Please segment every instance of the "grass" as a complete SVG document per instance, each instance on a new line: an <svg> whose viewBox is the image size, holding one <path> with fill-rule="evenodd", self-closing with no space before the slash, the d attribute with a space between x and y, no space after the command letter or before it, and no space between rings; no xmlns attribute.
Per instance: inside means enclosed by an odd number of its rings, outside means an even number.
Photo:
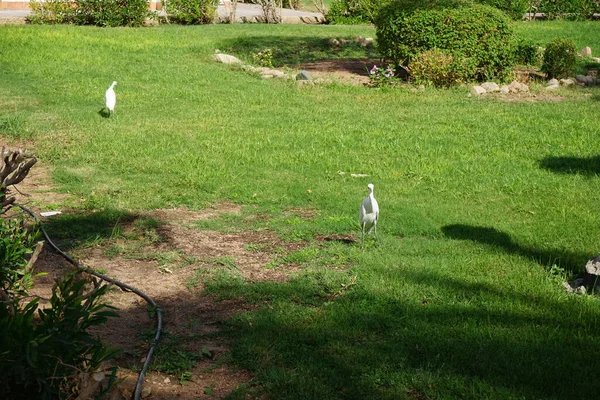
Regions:
<svg viewBox="0 0 600 400"><path fill-rule="evenodd" d="M261 390L278 399L562 399L595 397L598 390L599 303L595 298L568 296L560 286L565 278L580 271L588 258L598 252L598 204L600 200L597 132L598 88L574 88L558 91L566 100L519 103L467 97L468 89L410 91L373 89L336 84L300 87L288 81L265 80L212 61L215 48L248 59L255 48L272 47L278 65L329 58L372 56L358 46L341 55L325 45L329 37L374 36L374 29L364 26L301 26L222 25L195 27L166 26L144 29L100 29L89 27L3 26L0 38L0 106L3 139L33 140L38 157L52 167L60 189L82 199L78 215L57 218L49 230L75 247L114 237L117 222L140 210L176 206L197 209L228 200L244 205L243 216L227 216L198 228L270 230L289 241L308 241L308 248L277 256L278 264L295 263L301 270L289 283L250 283L234 270L220 267L206 287L223 298L240 298L259 304L259 310L234 317L226 331L233 344L232 362L253 372L259 384L231 394L242 399L245 391ZM365 251L352 244L314 242L317 235L358 235L357 208L371 181L381 207L380 243L368 242ZM544 43L560 35L572 38L580 48L600 49L600 25L592 23L538 22L515 25L518 34ZM116 116L107 120L99 115L105 89L113 80L118 81ZM148 220L137 229L152 229L157 223ZM351 178L350 173L368 173L368 179ZM309 218L293 210L312 210ZM225 257L214 263L231 264Z"/></svg>

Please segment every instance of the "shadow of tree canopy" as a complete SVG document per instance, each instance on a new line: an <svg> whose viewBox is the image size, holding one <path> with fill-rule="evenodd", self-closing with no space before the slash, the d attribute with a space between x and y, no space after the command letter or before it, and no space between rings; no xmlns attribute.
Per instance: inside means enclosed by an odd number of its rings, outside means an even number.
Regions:
<svg viewBox="0 0 600 400"><path fill-rule="evenodd" d="M231 52L237 56L243 57L268 48L272 50L273 58L273 65L277 67L326 60L330 60L354 58L379 58L378 52L373 46L363 47L351 37L345 39L353 41L342 46L334 46L329 43L329 38L315 37L308 36L304 37L297 36L293 37L275 36L246 36L222 41L218 44L224 51Z"/></svg>
<svg viewBox="0 0 600 400"><path fill-rule="evenodd" d="M519 255L533 260L545 267L549 267L555 264L563 268L570 273L579 273L585 264L589 259L589 255L573 253L562 250L542 250L520 245L514 242L510 236L506 233L490 227L483 227L460 224L453 224L442 227L442 231L444 235L450 238L461 240L468 240L480 243L497 248L502 251Z"/></svg>
<svg viewBox="0 0 600 400"><path fill-rule="evenodd" d="M43 221L43 226L50 238L63 250L67 251L76 247L81 244L109 238L114 235L116 231L134 222L140 215L124 211L109 209L105 209L93 212L86 211L84 212L66 213L48 219Z"/></svg>
<svg viewBox="0 0 600 400"><path fill-rule="evenodd" d="M431 273L402 270L401 278L407 286L431 287L449 295L426 302L417 302L373 292L359 287L324 309L315 310L292 303L236 318L229 326L235 338L232 358L241 366L250 369L269 384L269 395L279 399L414 399L436 398L477 399L537 398L572 399L575 389L577 398L594 398L597 393L597 382L588 374L600 366L598 358L586 343L599 341L598 322L588 324L590 320L597 321L598 310L590 311L595 317L580 318L574 314L568 302L555 301L486 285L448 278ZM507 298L511 299L511 307L505 307ZM459 294L464 300L452 299Z"/></svg>
<svg viewBox="0 0 600 400"><path fill-rule="evenodd" d="M567 174L578 174L590 176L595 176L600 174L600 156L595 156L591 157L546 157L540 161L540 168L548 170L556 173Z"/></svg>

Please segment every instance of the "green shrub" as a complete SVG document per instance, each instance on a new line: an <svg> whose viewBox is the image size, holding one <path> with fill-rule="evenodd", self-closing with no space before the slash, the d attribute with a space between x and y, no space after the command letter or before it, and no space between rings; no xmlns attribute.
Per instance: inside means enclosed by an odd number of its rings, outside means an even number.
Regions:
<svg viewBox="0 0 600 400"><path fill-rule="evenodd" d="M516 62L523 65L537 65L541 58L540 46L532 41L520 38L515 42L514 46Z"/></svg>
<svg viewBox="0 0 600 400"><path fill-rule="evenodd" d="M74 23L82 25L92 25L108 27L125 26L141 26L151 14L149 10L147 0L75 0L76 6L74 16Z"/></svg>
<svg viewBox="0 0 600 400"><path fill-rule="evenodd" d="M31 12L27 19L31 24L60 24L73 22L74 11L73 2L62 0L47 0L43 1L33 0L30 3L30 8Z"/></svg>
<svg viewBox="0 0 600 400"><path fill-rule="evenodd" d="M0 222L0 321L0 374L2 381L0 388L0 398L16 400L35 399L76 398L83 379L99 369L102 362L114 356L116 352L103 346L101 342L86 331L89 327L103 323L114 312L104 310L107 306L99 301L109 287L98 283L90 293L84 293L85 280L79 278L80 272L73 273L58 281L54 288L49 307L38 309L39 297L30 295L29 290L33 284L33 275L26 267L28 262L27 257L31 252L37 237L36 232L27 229L21 220L5 219ZM109 379L96 392L110 390L115 382L116 369L109 369Z"/></svg>
<svg viewBox="0 0 600 400"><path fill-rule="evenodd" d="M513 35L509 18L501 11L492 7L457 1L430 1L401 0L381 9L376 21L377 42L380 55L386 59L401 65L408 65L416 55L434 48L438 48L459 59L469 60L476 67L470 79L481 80L498 79L502 80L509 76L515 63L514 52L512 48Z"/></svg>
<svg viewBox="0 0 600 400"><path fill-rule="evenodd" d="M569 76L574 70L576 61L576 54L575 45L572 40L559 38L549 43L546 48L543 55L543 62L541 70L547 74L548 78L564 78Z"/></svg>
<svg viewBox="0 0 600 400"><path fill-rule="evenodd" d="M372 23L374 20L376 15L380 8L391 2L391 0L333 0L328 11L327 16L328 21L333 24L365 24Z"/></svg>
<svg viewBox="0 0 600 400"><path fill-rule="evenodd" d="M600 12L600 4L595 0L541 0L539 6L538 12L542 12L546 14L546 18L551 19L583 19L590 18L594 12Z"/></svg>
<svg viewBox="0 0 600 400"><path fill-rule="evenodd" d="M509 15L514 19L522 19L524 14L529 11L529 6L530 0L476 0L477 3L488 5L499 9Z"/></svg>
<svg viewBox="0 0 600 400"><path fill-rule="evenodd" d="M210 24L214 22L219 0L168 0L167 5L168 12L174 21L184 24Z"/></svg>
<svg viewBox="0 0 600 400"><path fill-rule="evenodd" d="M432 85L439 87L448 87L455 84L467 81L474 73L475 66L471 60L465 59L450 55L448 52L435 48L423 52L414 57L409 65L409 71L413 80L417 83Z"/></svg>

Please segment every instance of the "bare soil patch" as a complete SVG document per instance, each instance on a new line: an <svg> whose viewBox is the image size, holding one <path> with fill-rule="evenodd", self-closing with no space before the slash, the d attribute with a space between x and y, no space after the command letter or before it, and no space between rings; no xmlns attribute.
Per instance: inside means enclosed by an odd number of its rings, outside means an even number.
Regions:
<svg viewBox="0 0 600 400"><path fill-rule="evenodd" d="M190 279L199 272L228 267L214 261L225 258L233 262L237 273L250 281L286 281L295 270L293 266L264 268L275 257L273 249L293 250L303 245L284 242L271 232L222 233L214 231L203 231L193 228L194 222L218 217L224 213L240 213L240 207L232 203L223 203L201 211L182 209L162 209L140 214L121 222L124 233L133 228L138 218L151 218L160 222L156 230L161 240L145 244L138 254L176 253L189 262L178 262L166 269L156 259L128 254L109 255L110 243L87 249L77 249L81 263L144 292L158 304L163 312L165 333L162 346L173 346L175 340L177 348L200 355L198 361L184 381L175 374L147 372L144 387L150 387L151 393L147 399L222 399L238 387L252 381L252 375L247 371L232 369L222 359L230 351L230 343L219 333L225 321L238 313L249 311L253 307L240 300L217 301L214 296L203 294L202 279L190 286ZM125 379L119 386L117 397L131 398L139 371L150 345L156 323L145 300L132 293L125 293L114 286L104 299L116 308L120 318L111 318L104 326L93 328L92 333L98 335L105 343L124 350L113 363L119 367L119 376ZM54 280L73 268L46 245L35 265L36 272L46 272L48 275L36 278L35 293L46 299L50 298ZM39 169L27 179L27 190L33 192L41 190L60 201L60 195L53 194L49 170Z"/></svg>
<svg viewBox="0 0 600 400"><path fill-rule="evenodd" d="M379 60L364 58L358 59L340 59L322 60L314 62L300 64L292 66L295 69L302 69L310 72L314 78L335 79L345 83L349 83L358 85L369 84L369 71L374 65L379 63Z"/></svg>

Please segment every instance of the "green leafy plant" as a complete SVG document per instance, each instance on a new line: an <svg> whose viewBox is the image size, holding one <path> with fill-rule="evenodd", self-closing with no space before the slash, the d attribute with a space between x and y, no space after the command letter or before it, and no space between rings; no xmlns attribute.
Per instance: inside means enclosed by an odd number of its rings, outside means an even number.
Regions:
<svg viewBox="0 0 600 400"><path fill-rule="evenodd" d="M75 8L73 7L74 3L72 1L58 0L48 0L44 1L32 0L30 3L30 7L31 13L27 18L30 23L35 24L60 24L73 22Z"/></svg>
<svg viewBox="0 0 600 400"><path fill-rule="evenodd" d="M477 3L484 4L497 8L509 15L514 19L518 20L523 18L524 13L528 12L529 8L530 0L476 0Z"/></svg>
<svg viewBox="0 0 600 400"><path fill-rule="evenodd" d="M389 0L334 0L331 4L327 14L327 18L330 23L337 24L361 24L373 22L378 10L391 1Z"/></svg>
<svg viewBox="0 0 600 400"><path fill-rule="evenodd" d="M543 55L543 63L541 68L542 72L546 73L549 78L564 78L569 76L574 70L576 61L576 54L575 45L572 40L559 38L549 43L546 48Z"/></svg>
<svg viewBox="0 0 600 400"><path fill-rule="evenodd" d="M28 268L28 258L37 237L37 230L28 229L20 219L4 219L0 225L0 372L4 382L0 387L0 398L20 399L43 398L66 398L79 392L85 386L93 392L109 391L115 382L116 369L108 369L108 379L89 387L90 374L100 370L102 362L115 356L117 351L106 347L86 331L89 327L104 323L108 317L117 315L100 300L109 287L96 281L93 290L87 292L83 289L87 281L81 278L82 271L74 272L57 281L49 301L50 306L39 310L40 297L28 294L35 277Z"/></svg>
<svg viewBox="0 0 600 400"><path fill-rule="evenodd" d="M588 19L592 17L593 13L600 12L600 3L594 0L563 0L559 1L553 0L541 0L539 3L539 7L538 12L544 13L547 19L566 19L575 20Z"/></svg>
<svg viewBox="0 0 600 400"><path fill-rule="evenodd" d="M394 65L389 65L386 67L379 67L375 64L369 71L369 76L370 84L375 87L392 86L399 81L396 77Z"/></svg>
<svg viewBox="0 0 600 400"><path fill-rule="evenodd" d="M515 56L516 58L516 62L523 65L535 65L539 63L541 59L542 54L538 45L532 41L527 39L519 38L514 45Z"/></svg>
<svg viewBox="0 0 600 400"><path fill-rule="evenodd" d="M82 25L94 25L107 27L126 26L141 26L151 14L149 10L147 0L75 0L75 9L73 21L77 24Z"/></svg>
<svg viewBox="0 0 600 400"><path fill-rule="evenodd" d="M214 22L216 12L218 4L218 0L168 0L167 7L169 13L172 19L176 22L187 25L206 24L210 24Z"/></svg>
<svg viewBox="0 0 600 400"><path fill-rule="evenodd" d="M467 81L473 75L475 67L469 60L450 55L448 52L435 48L419 54L415 57L409 65L409 70L412 78L415 82L440 87L448 87L455 84Z"/></svg>
<svg viewBox="0 0 600 400"><path fill-rule="evenodd" d="M408 65L417 55L434 48L442 49L452 56L462 59L468 59L476 67L469 79L477 80L504 79L509 76L514 65L514 53L511 46L513 34L509 18L501 11L492 7L457 1L428 1L418 2L410 0L399 0L381 10L376 21L377 39L380 53L386 59L401 65Z"/></svg>
<svg viewBox="0 0 600 400"><path fill-rule="evenodd" d="M252 58L254 63L265 67L273 68L273 53L271 49L269 48L265 48L267 49L257 51L250 54Z"/></svg>

